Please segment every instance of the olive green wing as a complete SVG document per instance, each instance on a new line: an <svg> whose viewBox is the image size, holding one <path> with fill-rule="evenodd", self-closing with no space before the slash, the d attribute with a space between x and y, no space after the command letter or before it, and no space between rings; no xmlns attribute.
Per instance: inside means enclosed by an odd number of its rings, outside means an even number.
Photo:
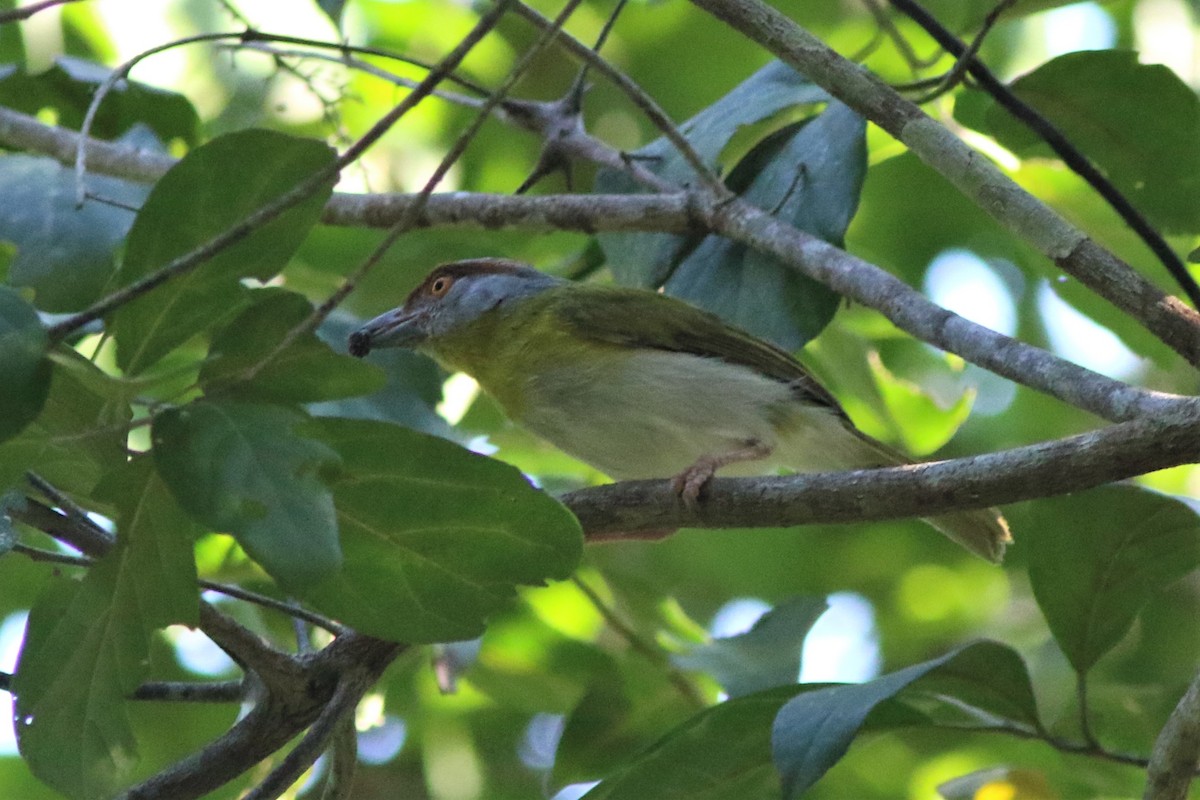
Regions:
<svg viewBox="0 0 1200 800"><path fill-rule="evenodd" d="M650 348L719 359L747 367L792 386L797 395L817 404L828 406L844 416L839 403L797 360L785 351L744 331L728 325L715 315L668 296L641 290L578 284L557 293L551 306L565 327L582 338L629 347Z"/></svg>

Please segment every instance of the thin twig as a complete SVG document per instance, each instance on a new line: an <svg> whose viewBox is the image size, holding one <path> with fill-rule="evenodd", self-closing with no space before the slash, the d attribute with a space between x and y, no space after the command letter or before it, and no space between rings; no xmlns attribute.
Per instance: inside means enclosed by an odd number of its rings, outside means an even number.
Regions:
<svg viewBox="0 0 1200 800"><path fill-rule="evenodd" d="M1040 741L1061 752L1070 754L1086 756L1129 766L1145 768L1148 763L1147 757L1109 750L1086 742L1076 742L1005 722L985 725L939 725L940 728L966 732L985 733L997 733L1018 738Z"/></svg>
<svg viewBox="0 0 1200 800"><path fill-rule="evenodd" d="M629 625L583 580L577 575L573 575L571 580L611 628L630 645L632 649L657 667L664 669L668 679L684 698L693 705L699 708L707 707L709 703L700 693L695 685L670 663L669 657L658 647L650 643Z"/></svg>
<svg viewBox="0 0 1200 800"><path fill-rule="evenodd" d="M77 0L39 0L39 2L31 3L22 7L0 12L0 25L27 19L42 11L52 7L79 1Z"/></svg>
<svg viewBox="0 0 1200 800"><path fill-rule="evenodd" d="M87 192L85 183L86 165L86 150L82 144L88 138L102 102L117 84L126 79L131 69L144 59L171 49L196 43L218 41L231 38L240 39L244 35L239 32L218 32L192 35L173 40L150 48L138 54L114 68L97 87L92 96L80 127L80 143L76 153L75 166L76 190L76 203L80 208L84 205Z"/></svg>
<svg viewBox="0 0 1200 800"><path fill-rule="evenodd" d="M982 88L1010 113L1047 143L1069 168L1078 174L1094 188L1155 254L1195 307L1200 308L1200 286L1188 271L1182 260L1159 233L1096 166L1073 145L1067 137L1045 117L1015 95L953 34L915 0L891 0L892 4L924 28L939 44L963 63Z"/></svg>
<svg viewBox="0 0 1200 800"><path fill-rule="evenodd" d="M630 78L596 53L589 47L565 32L559 32L556 40L578 59L586 63L617 86L668 140L677 150L701 180L702 184L722 198L732 195L657 103ZM522 2L516 0L513 7L515 12L542 30L548 30L552 23L535 10Z"/></svg>
<svg viewBox="0 0 1200 800"><path fill-rule="evenodd" d="M200 579L197 584L205 589L281 612L295 620L309 623L336 635L346 632L346 628L335 621L295 604L277 599L233 585Z"/></svg>
<svg viewBox="0 0 1200 800"><path fill-rule="evenodd" d="M987 15L980 30L962 55L958 56L952 68L942 77L937 86L926 94L913 100L916 104L921 105L937 97L954 88L965 76L971 63L976 57L986 38L1004 11L1011 7L1017 0L1000 0Z"/></svg>

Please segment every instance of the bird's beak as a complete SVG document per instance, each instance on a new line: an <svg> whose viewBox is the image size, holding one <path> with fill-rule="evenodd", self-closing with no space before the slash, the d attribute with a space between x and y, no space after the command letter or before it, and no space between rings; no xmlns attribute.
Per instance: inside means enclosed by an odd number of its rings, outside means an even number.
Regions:
<svg viewBox="0 0 1200 800"><path fill-rule="evenodd" d="M390 347L411 348L428 338L428 333L426 328L427 316L423 309L411 310L406 307L398 307L376 317L352 333L349 338L349 352L356 357L366 356L372 349Z"/></svg>

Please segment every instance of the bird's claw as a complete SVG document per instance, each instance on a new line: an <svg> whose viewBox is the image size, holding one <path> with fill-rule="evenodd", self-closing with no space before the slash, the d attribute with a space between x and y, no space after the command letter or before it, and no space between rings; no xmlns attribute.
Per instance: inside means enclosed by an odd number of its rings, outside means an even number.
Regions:
<svg viewBox="0 0 1200 800"><path fill-rule="evenodd" d="M677 475L671 481L672 489L689 509L693 509L697 506L700 493L704 487L714 476L717 466L714 460L705 458L699 460Z"/></svg>

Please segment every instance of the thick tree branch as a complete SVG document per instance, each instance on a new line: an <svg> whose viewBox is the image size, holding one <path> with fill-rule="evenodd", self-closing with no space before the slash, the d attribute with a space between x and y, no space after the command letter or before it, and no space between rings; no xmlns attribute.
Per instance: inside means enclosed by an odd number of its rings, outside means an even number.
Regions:
<svg viewBox="0 0 1200 800"><path fill-rule="evenodd" d="M1200 672L1197 673L1186 692L1168 719L1154 745L1148 770L1147 786L1143 796L1144 800L1186 800L1190 784L1200 769Z"/></svg>
<svg viewBox="0 0 1200 800"><path fill-rule="evenodd" d="M960 191L1011 231L1030 243L1067 273L1134 318L1193 365L1200 365L1200 313L1186 306L1178 297L1168 296L1002 173L997 167L871 73L844 58L763 0L692 0L697 5L749 37L909 147L920 159L950 180Z"/></svg>
<svg viewBox="0 0 1200 800"><path fill-rule="evenodd" d="M648 230L666 232L692 232L712 230L777 258L860 303L878 310L914 336L1018 382L1115 421L1155 411L1165 398L1105 377L958 317L935 305L889 273L809 235L745 203L715 201L701 188L673 195L555 195L528 197L458 193L430 195L419 215L413 213L421 198L411 194L335 195L326 206L323 219L330 224L392 227L402 220L413 227L454 226L493 228L519 227L528 230ZM75 143L78 134L45 126L32 119L0 107L0 143L36 148L57 158ZM146 167L135 150L92 141L103 153L91 166L110 165L117 171ZM1096 259L1113 258L1088 240L1079 247ZM15 140L5 139L6 131L20 133ZM170 162L156 164L165 171Z"/></svg>
<svg viewBox="0 0 1200 800"><path fill-rule="evenodd" d="M578 517L590 541L613 539L615 534L660 531L683 527L717 528L780 527L814 523L830 523L930 516L953 510L991 506L1075 492L1172 466L1200 461L1200 399L1190 398L1159 414L1072 437L973 457L882 469L777 477L713 479L695 508L679 502L668 481L631 481L578 490L560 498Z"/></svg>

